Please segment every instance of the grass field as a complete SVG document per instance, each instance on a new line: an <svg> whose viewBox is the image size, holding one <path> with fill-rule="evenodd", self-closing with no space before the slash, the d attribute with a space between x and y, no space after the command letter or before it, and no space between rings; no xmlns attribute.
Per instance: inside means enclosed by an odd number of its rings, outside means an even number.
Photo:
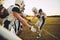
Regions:
<svg viewBox="0 0 60 40"><path fill-rule="evenodd" d="M18 36L24 40L60 40L60 17L47 17L46 19L46 23L43 28L42 31L42 37L38 39L36 38L37 34L38 33L34 33L32 32L28 29L23 26L23 31L21 33L20 32ZM36 17L31 23L31 25L34 25L38 19ZM33 17L28 17L26 18L31 19ZM0 19L0 24L2 21L2 19Z"/></svg>
<svg viewBox="0 0 60 40"><path fill-rule="evenodd" d="M42 31L43 29L42 33L42 37L40 39L36 39L37 33L34 33L27 29L28 28L23 27L23 31L18 35L20 37L24 40L60 40L60 17L48 17L47 16L46 23L43 28ZM33 24L34 26L34 23L39 19L36 18L32 21L31 26ZM29 19L31 19L31 17L26 17Z"/></svg>

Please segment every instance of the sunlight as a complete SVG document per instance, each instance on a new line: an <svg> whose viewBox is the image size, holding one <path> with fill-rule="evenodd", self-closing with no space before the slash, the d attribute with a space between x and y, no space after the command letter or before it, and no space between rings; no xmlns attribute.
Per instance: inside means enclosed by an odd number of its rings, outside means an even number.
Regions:
<svg viewBox="0 0 60 40"><path fill-rule="evenodd" d="M35 7L37 8L37 10L41 8L43 9L43 11L48 15L46 16L56 15L60 15L60 0L24 0L25 5L25 9L24 13L28 15L34 15L32 11L32 8ZM15 4L15 0L5 0L4 3L4 7L7 8L11 5L14 5Z"/></svg>
<svg viewBox="0 0 60 40"><path fill-rule="evenodd" d="M6 9L10 7L10 6L15 4L15 0L4 0L4 4L3 5Z"/></svg>
<svg viewBox="0 0 60 40"><path fill-rule="evenodd" d="M26 8L25 13L29 15L33 15L32 10L31 12L32 7L36 7L38 9L42 8L43 10L47 15L47 16L56 15L60 15L60 10L59 12L60 8L60 0L26 0L28 1L24 0L25 4L25 10Z"/></svg>

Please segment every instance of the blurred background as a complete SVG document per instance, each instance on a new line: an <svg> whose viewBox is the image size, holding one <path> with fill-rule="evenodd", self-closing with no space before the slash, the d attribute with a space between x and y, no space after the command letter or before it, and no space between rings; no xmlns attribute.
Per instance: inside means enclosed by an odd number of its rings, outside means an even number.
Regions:
<svg viewBox="0 0 60 40"><path fill-rule="evenodd" d="M21 33L20 32L18 36L24 40L60 40L60 0L24 0L24 3L25 3L25 11L24 11L25 14L27 14L27 15L35 15L33 14L32 9L33 7L36 7L38 9L42 8L44 12L46 13L47 16L47 18L46 18L46 24L44 26L42 30L44 31L42 32L42 37L38 39L36 39L37 33L34 33L32 32L23 26L23 31ZM11 4L11 1L12 1L12 4L14 4L15 0L5 0L5 2L8 2L8 4L7 5ZM36 18L31 22L31 25L34 25L35 23L38 19ZM27 16L28 19L31 20L32 17L31 16ZM0 19L0 23L4 20ZM5 3L4 5L6 5ZM9 1L10 1L10 2ZM7 6L6 6L7 7ZM26 21L27 21L27 20Z"/></svg>
<svg viewBox="0 0 60 40"><path fill-rule="evenodd" d="M31 15L35 15L32 13L32 8L35 7L38 9L42 8L43 10L47 15L47 16L56 15L60 15L60 0L24 0L25 8L25 12L24 10L25 14ZM10 5L15 3L15 0L5 0L4 3L5 7L8 7ZM7 4L8 6L6 6Z"/></svg>

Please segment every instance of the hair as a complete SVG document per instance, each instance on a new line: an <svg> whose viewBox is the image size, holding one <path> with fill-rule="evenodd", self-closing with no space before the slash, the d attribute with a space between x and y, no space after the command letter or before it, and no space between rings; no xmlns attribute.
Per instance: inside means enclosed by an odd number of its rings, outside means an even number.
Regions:
<svg viewBox="0 0 60 40"><path fill-rule="evenodd" d="M42 12L42 9L39 9L39 13Z"/></svg>

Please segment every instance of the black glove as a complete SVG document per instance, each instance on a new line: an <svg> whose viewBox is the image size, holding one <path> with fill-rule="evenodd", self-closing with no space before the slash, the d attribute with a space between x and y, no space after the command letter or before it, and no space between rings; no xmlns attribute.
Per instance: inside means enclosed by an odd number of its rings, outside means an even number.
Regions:
<svg viewBox="0 0 60 40"><path fill-rule="evenodd" d="M40 18L40 15L37 15L38 18Z"/></svg>
<svg viewBox="0 0 60 40"><path fill-rule="evenodd" d="M30 22L31 22L31 20L27 20Z"/></svg>

